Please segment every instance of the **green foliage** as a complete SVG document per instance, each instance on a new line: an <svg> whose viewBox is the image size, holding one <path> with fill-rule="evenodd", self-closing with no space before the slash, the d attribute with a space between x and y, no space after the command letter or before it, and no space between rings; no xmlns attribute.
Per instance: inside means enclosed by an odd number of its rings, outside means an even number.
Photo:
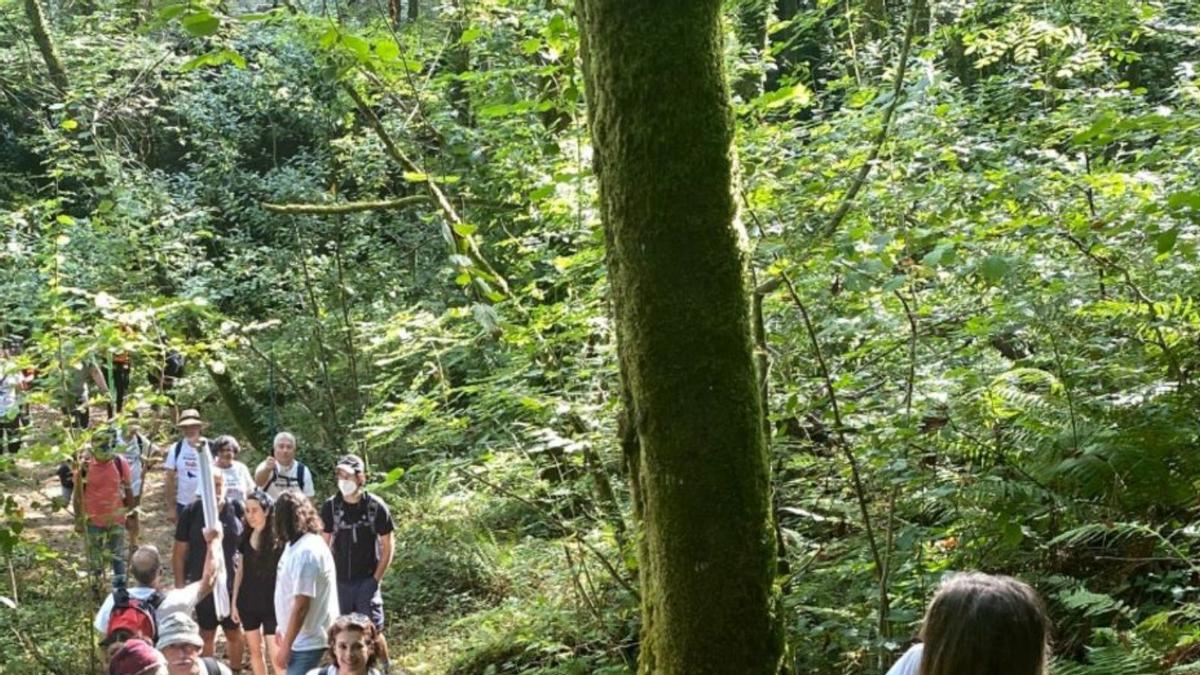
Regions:
<svg viewBox="0 0 1200 675"><path fill-rule="evenodd" d="M89 441L52 423L77 365L131 353L138 401L164 404L144 375L172 349L187 354L190 370L174 395L225 431L262 437L292 428L325 490L336 454L360 450L398 517L398 559L384 587L401 662L436 673L628 673L637 656L636 535L615 432L621 403L583 99L578 33L569 2L421 2L419 18L391 23L382 4L316 5L49 3L46 11L72 86L64 94L48 84L18 1L0 1L0 334L26 337L18 366L39 368L31 401L41 422L21 458L48 467ZM971 568L1020 575L1043 591L1055 620L1056 674L1194 673L1198 660L1195 496L1200 480L1195 414L1200 315L1196 308L1200 82L1195 68L1197 3L1089 0L1033 4L990 0L922 12L899 102L891 94L908 5L731 1L727 55L735 80L743 222L763 307L776 513L790 574L779 579L794 673L879 673L915 629L925 603L944 573ZM10 630L35 637L59 672L87 672L89 636L74 556L33 544L36 521L9 499L0 526L0 557L13 563L21 602L0 602L0 649L8 672L48 672ZM327 204L408 199L403 207L328 215L276 213L262 204ZM886 615L850 462L854 457L876 545L888 559ZM812 337L825 359L844 427L838 429ZM832 222L885 130L854 203ZM350 91L380 120L386 143Z"/></svg>

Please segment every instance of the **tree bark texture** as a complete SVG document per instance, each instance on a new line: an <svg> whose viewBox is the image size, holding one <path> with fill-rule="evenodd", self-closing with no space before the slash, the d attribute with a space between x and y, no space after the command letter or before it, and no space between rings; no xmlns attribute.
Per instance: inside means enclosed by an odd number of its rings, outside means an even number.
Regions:
<svg viewBox="0 0 1200 675"><path fill-rule="evenodd" d="M769 510L769 474L754 361L746 274L745 235L738 223L733 191L732 114L723 71L719 0L578 0L591 128L595 150L621 368L627 396L626 448L640 518L639 571L642 588L643 630L639 671L664 675L776 675L783 646L774 604L775 542Z"/></svg>
<svg viewBox="0 0 1200 675"><path fill-rule="evenodd" d="M31 25L31 30L36 44L44 60L51 81L60 92L66 92L69 86L67 75L48 29L44 11L40 0L25 0L24 4L26 13Z"/></svg>

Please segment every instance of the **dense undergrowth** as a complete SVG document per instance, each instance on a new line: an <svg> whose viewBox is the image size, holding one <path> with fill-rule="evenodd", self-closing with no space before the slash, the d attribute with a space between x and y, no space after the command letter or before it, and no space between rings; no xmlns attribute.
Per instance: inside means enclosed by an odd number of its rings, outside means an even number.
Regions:
<svg viewBox="0 0 1200 675"><path fill-rule="evenodd" d="M141 374L172 348L188 355L188 376L176 396L257 448L275 428L296 429L309 464L325 474L340 451L362 451L398 520L397 559L384 586L393 643L414 673L632 673L637 654L636 537L616 439L620 404L573 16L568 2L407 2L392 25L384 5L46 3L69 86L52 85L20 2L0 0L0 331L26 338L22 364L40 367L33 404L53 404L73 365L128 350ZM1195 306L1200 183L1200 14L1186 0L933 3L730 1L727 22L744 214L761 305L762 355L768 397L789 664L794 673L876 673L911 637L930 592L945 572L969 568L1022 575L1044 594L1053 614L1060 675L1185 673L1200 670L1196 497L1200 476L1196 415L1200 314ZM0 532L19 597L0 606L0 672L87 672L86 620L70 552L41 550L13 511ZM49 467L84 439L43 424L24 455ZM386 208L315 214L272 210L263 204L343 204L386 200Z"/></svg>

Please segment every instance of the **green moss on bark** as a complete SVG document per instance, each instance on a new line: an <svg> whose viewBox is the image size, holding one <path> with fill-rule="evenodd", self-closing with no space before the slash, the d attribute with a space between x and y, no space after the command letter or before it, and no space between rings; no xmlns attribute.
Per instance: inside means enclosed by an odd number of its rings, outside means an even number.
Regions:
<svg viewBox="0 0 1200 675"><path fill-rule="evenodd" d="M640 672L676 675L777 673L781 649L772 608L775 542L770 522L768 466L754 363L743 234L737 222L732 186L733 175L731 110L721 62L720 0L579 0L591 129L595 147L621 364L637 443L626 441L641 518L640 559L644 623Z"/></svg>

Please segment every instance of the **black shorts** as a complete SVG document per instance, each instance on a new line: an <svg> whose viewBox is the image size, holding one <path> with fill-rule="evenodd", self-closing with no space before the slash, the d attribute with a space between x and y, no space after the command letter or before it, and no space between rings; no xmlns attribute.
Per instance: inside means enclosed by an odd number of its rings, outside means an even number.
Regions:
<svg viewBox="0 0 1200 675"><path fill-rule="evenodd" d="M196 605L196 620L201 630L212 631L216 629L218 625L227 630L231 630L239 628L239 624L232 619L232 617L227 617L218 622L216 615L214 599L211 593Z"/></svg>
<svg viewBox="0 0 1200 675"><path fill-rule="evenodd" d="M243 629L247 631L252 631L261 629L264 635L276 635L277 623L273 608L266 610L251 607L245 608L239 606L238 609L242 624Z"/></svg>

